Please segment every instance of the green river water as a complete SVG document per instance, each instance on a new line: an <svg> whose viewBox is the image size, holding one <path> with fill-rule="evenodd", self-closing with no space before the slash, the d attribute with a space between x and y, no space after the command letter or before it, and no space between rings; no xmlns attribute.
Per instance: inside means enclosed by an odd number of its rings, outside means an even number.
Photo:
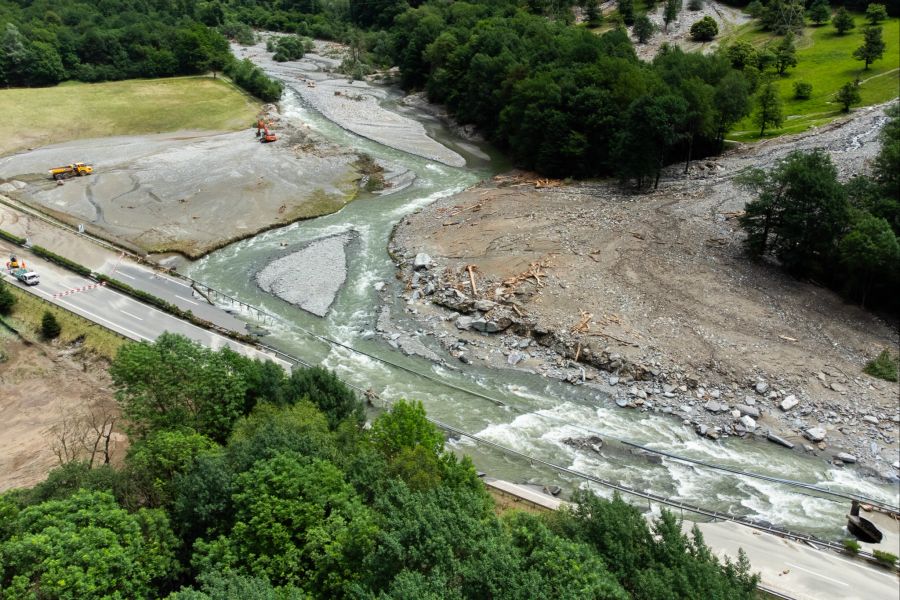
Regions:
<svg viewBox="0 0 900 600"><path fill-rule="evenodd" d="M898 505L898 487L863 477L853 468L835 468L823 458L790 451L763 440L726 439L716 442L700 438L676 418L620 408L597 391L511 370L493 371L462 364L447 356L451 368L401 354L379 337L371 337L381 302L372 284L383 280L395 301L394 318L403 320L405 314L393 265L386 248L393 227L405 215L440 197L458 192L507 167L488 147L469 153L436 120L418 114L431 135L468 159L466 168L455 168L388 148L345 131L305 105L300 97L288 88L281 106L283 118L304 122L330 141L405 166L417 175L409 188L382 197L361 197L337 213L269 231L227 247L183 268L186 274L278 317L265 341L280 350L336 371L341 378L364 389L371 388L387 401L405 397L422 401L431 417L508 448L581 472L700 506L752 518L831 539L840 538L850 502L782 484L731 474L666 458L654 464L611 439L624 439L675 454L753 472L811 483L842 492L855 493ZM315 317L258 289L252 275L275 258L305 242L347 230L357 231L358 239L349 257L347 281L326 318ZM586 485L607 496L610 490L465 439L450 439L452 449L470 456L479 470L509 481L560 485L567 492ZM305 330L333 339L372 355L501 401L503 406L313 338ZM581 452L561 442L564 438L597 434L606 441L601 454ZM422 341L442 355L433 339L423 336ZM401 323L407 331L416 331L414 323Z"/></svg>

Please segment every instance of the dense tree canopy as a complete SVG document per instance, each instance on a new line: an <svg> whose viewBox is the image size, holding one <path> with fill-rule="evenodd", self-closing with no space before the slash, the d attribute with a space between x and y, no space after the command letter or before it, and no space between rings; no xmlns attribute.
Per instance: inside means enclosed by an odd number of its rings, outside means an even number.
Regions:
<svg viewBox="0 0 900 600"><path fill-rule="evenodd" d="M667 514L651 529L641 512L618 499L608 502L583 493L577 510L551 516L495 515L493 502L469 462L444 449L444 436L427 418L421 403L399 401L364 429L355 417L339 419L333 428L329 402L319 397L352 394L336 379L295 392L290 378L277 378L251 361L237 361L226 351L204 354L182 337L167 336L153 344L137 344L118 355L112 368L119 373L131 374L136 356L185 376L185 368L216 369L228 364L244 385L232 404L238 417L223 420L215 440L189 428L203 422L181 407L204 405L209 397L199 384L181 391L160 378L152 399L161 407L176 407L186 419L179 424L142 411L129 411L143 422L121 469L77 463L66 464L33 490L0 495L0 598L169 598L181 600L351 598L455 598L459 599L588 598L616 600L685 597L751 599L756 581L745 562L720 564L698 538L683 537L673 516ZM147 403L147 389L122 378L123 402ZM236 401L241 398L256 398L254 406Z"/></svg>
<svg viewBox="0 0 900 600"><path fill-rule="evenodd" d="M831 285L861 303L896 308L894 293L900 281L900 247L900 202L897 195L900 147L900 110L895 106L888 111L890 119L881 134L881 149L875 161L874 177L855 177L843 185L838 181L836 169L825 151L793 152L769 171L754 170L743 175L740 182L758 192L758 197L748 204L740 222L747 234L745 242L748 252L755 257L774 256L792 273Z"/></svg>

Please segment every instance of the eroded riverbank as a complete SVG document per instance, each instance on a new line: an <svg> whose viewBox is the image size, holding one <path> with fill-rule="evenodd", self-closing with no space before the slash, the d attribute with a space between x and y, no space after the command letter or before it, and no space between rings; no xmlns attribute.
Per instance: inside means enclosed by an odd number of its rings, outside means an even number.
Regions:
<svg viewBox="0 0 900 600"><path fill-rule="evenodd" d="M852 118L810 133L738 149L720 158L697 163L686 178L675 165L658 192L632 195L616 184L599 182L565 185L512 174L439 201L404 219L396 228L391 251L400 263L408 314L461 363L532 372L611 395L620 407L672 416L688 430L709 438L775 435L801 451L841 466L858 462L869 472L896 483L898 471L898 385L861 374L862 366L886 347L898 352L896 326L847 303L828 290L790 279L771 266L753 264L743 256L735 217L750 196L730 182L739 169L767 165L795 148L824 147L831 153L843 177L862 172L877 150L877 133L885 119L881 108L861 110Z"/></svg>

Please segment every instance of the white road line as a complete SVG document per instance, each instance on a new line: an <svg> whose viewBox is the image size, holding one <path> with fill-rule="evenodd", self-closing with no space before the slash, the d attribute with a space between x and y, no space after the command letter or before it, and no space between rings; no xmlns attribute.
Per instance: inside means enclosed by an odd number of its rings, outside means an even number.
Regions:
<svg viewBox="0 0 900 600"><path fill-rule="evenodd" d="M135 315L130 313L123 310L120 310L121 313L131 317L140 321L143 321L143 319Z"/></svg>
<svg viewBox="0 0 900 600"><path fill-rule="evenodd" d="M870 574L884 577L893 581L896 577L887 573L881 572L878 571L858 562L851 561L837 556L833 553L825 552L816 548L810 547L808 549L827 557L828 559L835 560L848 564L856 568L862 569L866 571Z"/></svg>
<svg viewBox="0 0 900 600"><path fill-rule="evenodd" d="M58 300L58 304L67 305L77 314L80 312L91 317L96 320L104 322L110 325L113 330L118 330L123 331L134 337L145 341L152 342L152 339L125 328L120 325L90 312L78 306L62 300Z"/></svg>
<svg viewBox="0 0 900 600"><path fill-rule="evenodd" d="M120 271L117 271L112 274L128 278L133 280L137 278Z"/></svg>
<svg viewBox="0 0 900 600"><path fill-rule="evenodd" d="M820 574L791 563L784 563L789 566L808 573L818 577L842 586L849 587L849 584L840 581Z"/></svg>
<svg viewBox="0 0 900 600"><path fill-rule="evenodd" d="M178 295L175 295L175 297L182 300L198 306L200 304L194 301L183 297Z"/></svg>

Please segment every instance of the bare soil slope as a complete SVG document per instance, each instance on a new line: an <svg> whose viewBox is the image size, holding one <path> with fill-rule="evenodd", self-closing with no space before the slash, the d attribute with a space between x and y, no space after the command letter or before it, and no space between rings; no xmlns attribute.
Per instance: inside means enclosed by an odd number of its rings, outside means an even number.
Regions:
<svg viewBox="0 0 900 600"><path fill-rule="evenodd" d="M70 440L77 422L91 410L115 410L111 386L105 363L93 359L76 349L63 349L37 344L27 344L4 330L0 335L0 352L5 358L0 361L0 422L4 423L0 431L0 492L13 488L32 486L46 478L48 471L60 463L52 447L57 443L64 424L69 425ZM119 457L125 449L124 437L116 431L113 435L113 457ZM82 422L76 426L85 428Z"/></svg>

